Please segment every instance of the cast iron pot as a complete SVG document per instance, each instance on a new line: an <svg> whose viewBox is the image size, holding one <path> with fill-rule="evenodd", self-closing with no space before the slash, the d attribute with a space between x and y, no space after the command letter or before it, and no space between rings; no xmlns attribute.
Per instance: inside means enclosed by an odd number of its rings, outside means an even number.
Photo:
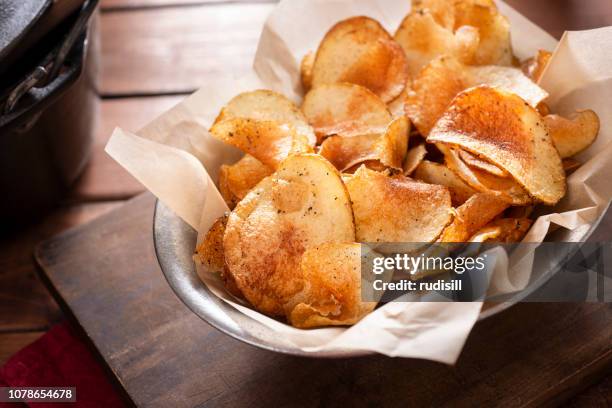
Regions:
<svg viewBox="0 0 612 408"><path fill-rule="evenodd" d="M97 0L88 0L67 22L45 38L45 48L52 44L50 51L6 91L0 104L0 192L3 198L0 202L0 234L36 220L59 201L85 167L93 141L93 132L97 115L98 101L95 84L96 48L91 42L95 38L94 25L89 20L97 4Z"/></svg>

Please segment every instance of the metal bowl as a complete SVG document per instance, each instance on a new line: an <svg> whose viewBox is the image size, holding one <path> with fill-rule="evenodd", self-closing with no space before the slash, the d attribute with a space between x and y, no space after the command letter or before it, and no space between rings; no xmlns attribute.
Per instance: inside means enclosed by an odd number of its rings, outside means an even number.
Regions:
<svg viewBox="0 0 612 408"><path fill-rule="evenodd" d="M157 200L153 219L154 244L158 261L165 278L181 301L199 317L222 332L234 338L257 347L277 352L294 355L329 358L352 357L374 354L374 352L349 350L322 351L314 353L305 352L286 342L271 329L240 312L217 297L199 279L192 256L196 244L197 232L165 206L161 201ZM546 270L526 289L509 297L507 301L491 304L485 303L479 317L480 321L506 310L526 297L542 286L555 271ZM604 211L597 221L586 231L580 233L581 241L587 240L607 211ZM570 255L566 253L559 258Z"/></svg>

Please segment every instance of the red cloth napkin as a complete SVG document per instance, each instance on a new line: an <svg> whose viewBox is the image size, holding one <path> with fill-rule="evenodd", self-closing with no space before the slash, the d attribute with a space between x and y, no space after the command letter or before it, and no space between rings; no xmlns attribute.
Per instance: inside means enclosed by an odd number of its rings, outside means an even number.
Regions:
<svg viewBox="0 0 612 408"><path fill-rule="evenodd" d="M12 356L0 370L0 386L63 387L76 387L76 403L31 403L27 404L5 403L0 403L0 408L43 407L122 407L127 406L109 381L104 370L86 344L74 330L66 323L62 323L55 326L39 339Z"/></svg>

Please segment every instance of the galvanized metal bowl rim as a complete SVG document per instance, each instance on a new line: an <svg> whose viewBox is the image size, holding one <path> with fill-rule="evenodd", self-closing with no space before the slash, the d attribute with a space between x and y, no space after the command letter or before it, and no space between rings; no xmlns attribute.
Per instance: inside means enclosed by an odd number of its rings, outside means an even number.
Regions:
<svg viewBox="0 0 612 408"><path fill-rule="evenodd" d="M219 308L224 312L240 318L247 318L242 313L219 299L202 283L197 276L192 258L197 232L177 216L160 201L156 200L153 222L153 233L155 252L163 274L172 289L180 300L194 313L203 320L215 328L231 337L256 347L280 353L308 357L329 358L355 357L375 354L374 352L361 350L350 350L315 352L307 352L270 341L266 342L243 331L237 330L228 320L220 318L211 308ZM547 278L542 277L529 288L507 302L499 303L483 311L479 317L479 321L490 317L507 309L520 301L546 282ZM585 242L598 226L607 211L603 211L601 215L592 225L583 238Z"/></svg>

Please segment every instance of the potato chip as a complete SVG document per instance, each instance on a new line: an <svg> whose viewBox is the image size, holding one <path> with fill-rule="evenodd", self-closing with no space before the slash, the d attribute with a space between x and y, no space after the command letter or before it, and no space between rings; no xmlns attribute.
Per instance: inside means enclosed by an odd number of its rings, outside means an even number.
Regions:
<svg viewBox="0 0 612 408"><path fill-rule="evenodd" d="M406 117L402 116L395 119L388 125L381 139L377 144L377 148L379 153L379 161L385 166L397 169L401 169L407 152L410 127L410 123Z"/></svg>
<svg viewBox="0 0 612 408"><path fill-rule="evenodd" d="M469 1L455 1L455 20L454 24L455 28L463 26L471 26L478 29L479 37L479 45L474 57L474 65L503 65L508 66L512 65L513 57L510 35L510 25L508 19L500 14L497 9L491 1Z"/></svg>
<svg viewBox="0 0 612 408"><path fill-rule="evenodd" d="M415 13L420 12L426 12L431 14L439 25L447 29L453 30L455 25L455 11L453 5L447 0L412 0L411 12Z"/></svg>
<svg viewBox="0 0 612 408"><path fill-rule="evenodd" d="M456 207L462 204L477 192L477 191L464 182L463 180L445 165L425 160L419 164L414 173L414 178L430 184L435 184L445 186L450 190L452 205Z"/></svg>
<svg viewBox="0 0 612 408"><path fill-rule="evenodd" d="M497 226L501 228L501 235L495 240L499 242L510 243L520 242L524 237L533 223L532 219L526 218L501 218L491 222L490 226Z"/></svg>
<svg viewBox="0 0 612 408"><path fill-rule="evenodd" d="M480 35L478 29L467 24L456 29L454 34L455 40L455 47L452 54L455 57L460 61L466 64L474 64L480 41Z"/></svg>
<svg viewBox="0 0 612 408"><path fill-rule="evenodd" d="M408 120L404 117L400 117L391 122L383 134L370 134L347 137L337 136L331 136L324 140L320 148L319 153L330 161L339 171L346 171L354 166L369 161L379 161L383 166L401 170L404 158L406 154L408 139Z"/></svg>
<svg viewBox="0 0 612 408"><path fill-rule="evenodd" d="M223 243L227 270L248 301L258 310L274 315L285 315L285 306L305 287L300 267L302 255L306 250L328 242L355 242L355 229L349 196L337 170L323 157L313 154L290 155L278 168L274 174L261 181L236 207L229 216Z"/></svg>
<svg viewBox="0 0 612 408"><path fill-rule="evenodd" d="M493 164L481 159L474 155L464 150L459 150L459 157L469 166L480 170L485 171L495 176L504 178L509 177L508 173Z"/></svg>
<svg viewBox="0 0 612 408"><path fill-rule="evenodd" d="M272 174L273 170L253 157L247 154L235 164L231 165L222 165L219 174L219 189L228 206L232 208L260 181L268 175Z"/></svg>
<svg viewBox="0 0 612 408"><path fill-rule="evenodd" d="M474 189L480 192L487 193L498 196L499 199L504 200L513 205L523 205L530 204L533 200L521 185L512 178L507 173L503 178L477 168L468 166L461 158L462 150L448 147L443 145L438 145L438 148L444 153L446 165Z"/></svg>
<svg viewBox="0 0 612 408"><path fill-rule="evenodd" d="M450 55L465 63L470 63L473 59L478 46L479 40L478 30L473 27L463 27L455 33L437 23L433 15L426 11L420 10L407 15L396 32L394 38L402 47L406 55L409 78L415 78L423 67L436 57L443 55Z"/></svg>
<svg viewBox="0 0 612 408"><path fill-rule="evenodd" d="M506 171L533 197L546 204L555 205L565 193L566 188L565 177L560 158L553 144L543 120L536 110L517 96L501 90L485 86L480 86L463 92L454 99L451 105L428 135L427 142L458 147L486 159Z"/></svg>
<svg viewBox="0 0 612 408"><path fill-rule="evenodd" d="M388 175L390 173L389 169L377 160L367 160L362 163L354 165L346 170L345 171L346 174L354 175L354 174L359 168L363 166L370 170L380 172Z"/></svg>
<svg viewBox="0 0 612 408"><path fill-rule="evenodd" d="M498 87L508 92L515 93L533 106L537 106L548 94L529 79L518 68L494 66L470 67L462 64L454 58L443 56L432 61L424 68L413 82L412 88L408 90L405 102L406 114L414 124L421 134L426 136L457 94L468 88L481 85L488 85Z"/></svg>
<svg viewBox="0 0 612 408"><path fill-rule="evenodd" d="M282 124L278 122L240 118L226 119L214 124L210 131L213 136L244 151L272 169L276 169L281 162L290 154L312 152L313 148L306 136L300 133L290 124Z"/></svg>
<svg viewBox="0 0 612 408"><path fill-rule="evenodd" d="M468 242L475 243L483 243L488 241L492 241L501 235L501 228L493 226L486 226L480 230L469 239Z"/></svg>
<svg viewBox="0 0 612 408"><path fill-rule="evenodd" d="M591 145L595 140L599 132L600 125L598 116L593 110L583 110L577 112L570 118L565 118L554 114L545 116L544 121L548 129L553 142L562 159L573 156L583 151Z"/></svg>
<svg viewBox="0 0 612 408"><path fill-rule="evenodd" d="M469 67L469 74L470 78L467 81L467 87L482 85L488 85L497 87L507 92L516 94L532 106L537 107L544 99L548 97L548 93L523 74L521 70L513 67L491 66L480 66L476 67Z"/></svg>
<svg viewBox="0 0 612 408"><path fill-rule="evenodd" d="M301 262L301 269L304 279L308 283L302 292L295 297L298 303L289 309L288 320L294 327L305 328L333 325L350 325L355 323L375 308L376 302L361 302L361 256L360 243L327 243L307 250L303 255Z"/></svg>
<svg viewBox="0 0 612 408"><path fill-rule="evenodd" d="M549 106L544 102L540 102L536 107L537 111L539 112L541 116L545 116L551 113Z"/></svg>
<svg viewBox="0 0 612 408"><path fill-rule="evenodd" d="M228 214L226 214L219 218L218 218L209 230L201 243L197 246L196 251L195 260L206 267L207 271L221 273L223 272L224 264L223 238L228 218Z"/></svg>
<svg viewBox="0 0 612 408"><path fill-rule="evenodd" d="M375 134L364 135L349 137L335 136L331 136L325 139L321 145L318 153L328 160L339 170L344 172L356 165L359 165L368 160L377 160L376 142L382 136Z"/></svg>
<svg viewBox="0 0 612 408"><path fill-rule="evenodd" d="M439 33L441 29L445 29L449 34L456 34L466 27L477 34L476 41L468 41L468 48L472 48L469 60L463 59L464 62L476 65L501 65L510 66L513 61L513 56L510 38L510 28L508 20L500 14L494 2L490 0L458 0L451 2L443 0L421 0L413 3L412 11L407 18L416 15L430 14L439 28L432 28L430 22L423 24L423 28L411 31L415 36L419 35L423 38L422 49L430 49L442 43L440 39L448 36L443 36ZM446 53L452 55L456 55L452 46L448 46ZM406 34L409 42L418 41ZM425 41L431 38L431 45ZM417 25L413 21L411 25Z"/></svg>
<svg viewBox="0 0 612 408"><path fill-rule="evenodd" d="M377 95L385 102L389 102L398 96L404 88L407 80L407 67L406 58L401 48L378 22L370 18L361 16L347 19L338 23L331 28L323 39L317 51L312 71L312 88L327 84L345 82L361 85L369 89Z"/></svg>
<svg viewBox="0 0 612 408"><path fill-rule="evenodd" d="M305 117L295 104L283 95L269 90L256 90L254 91L241 93L230 100L230 101L221 111L214 123L215 124L225 120L240 118L268 121L274 121L284 124L289 124L296 129L297 133L303 134L308 140L311 145L314 145L315 139L313 129L309 126Z"/></svg>
<svg viewBox="0 0 612 408"><path fill-rule="evenodd" d="M445 228L439 240L441 242L466 242L483 227L508 207L508 203L498 198L497 196L486 193L479 193L470 197L466 202L456 209L456 213L450 225Z"/></svg>
<svg viewBox="0 0 612 408"><path fill-rule="evenodd" d="M300 65L300 75L303 89L306 93L312 86L312 71L314 62L315 54L312 52L308 52L303 58Z"/></svg>
<svg viewBox="0 0 612 408"><path fill-rule="evenodd" d="M392 101L387 104L389 112L390 112L393 118L402 117L400 116L405 116L405 106L406 92L405 88L400 95Z"/></svg>
<svg viewBox="0 0 612 408"><path fill-rule="evenodd" d="M377 133L381 133L393 119L384 102L369 90L361 86L347 83L338 83L319 86L307 93L301 108L308 121L313 127L319 141L329 135L351 136Z"/></svg>
<svg viewBox="0 0 612 408"><path fill-rule="evenodd" d="M538 83L541 78L548 63L553 53L545 50L539 50L535 57L532 57L526 60L521 64L521 68L524 73L535 82Z"/></svg>
<svg viewBox="0 0 612 408"><path fill-rule="evenodd" d="M463 65L453 58L443 56L434 60L425 67L414 81L411 89L407 91L405 103L406 115L422 135L426 136L452 100L459 93L466 88L463 71Z"/></svg>
<svg viewBox="0 0 612 408"><path fill-rule="evenodd" d="M403 168L403 174L407 176L411 175L416 169L419 165L424 159L427 153L427 151L424 143L421 143L414 147L409 150L404 161Z"/></svg>
<svg viewBox="0 0 612 408"><path fill-rule="evenodd" d="M356 224L357 240L361 242L413 242L417 243L434 241L451 219L451 206L450 193L445 187L418 182L401 175L390 177L382 173L370 170L362 165L346 184L353 206Z"/></svg>
<svg viewBox="0 0 612 408"><path fill-rule="evenodd" d="M513 243L521 241L529 229L532 224L532 220L528 218L501 218L493 221L476 233L468 242L490 242Z"/></svg>
<svg viewBox="0 0 612 408"><path fill-rule="evenodd" d="M216 220L207 233L204 239L196 249L196 253L194 257L195 262L203 265L206 269L206 273L214 272L219 274L227 291L239 298L244 298L243 294L237 287L232 276L228 274L225 267L223 241L225 230L229 214L228 213ZM201 272L198 269L198 274Z"/></svg>

